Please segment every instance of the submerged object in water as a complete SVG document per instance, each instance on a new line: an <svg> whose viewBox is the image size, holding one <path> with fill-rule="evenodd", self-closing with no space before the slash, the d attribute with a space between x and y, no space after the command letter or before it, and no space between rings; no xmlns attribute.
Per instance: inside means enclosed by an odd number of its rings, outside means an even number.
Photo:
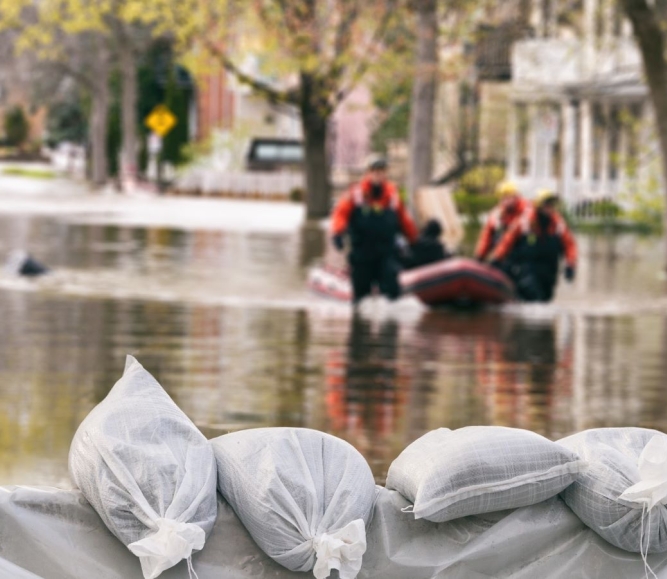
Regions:
<svg viewBox="0 0 667 579"><path fill-rule="evenodd" d="M500 270L468 258L452 258L403 272L400 276L401 287L405 294L413 294L428 306L447 305L470 305L501 304L514 300L514 286L511 280ZM346 271L338 269L320 267L311 269L308 279L310 289L321 295L343 301L350 301L352 293L349 277Z"/></svg>
<svg viewBox="0 0 667 579"><path fill-rule="evenodd" d="M12 275L18 275L28 277L35 277L49 273L49 269L26 252L18 249L11 254L5 264L5 271Z"/></svg>

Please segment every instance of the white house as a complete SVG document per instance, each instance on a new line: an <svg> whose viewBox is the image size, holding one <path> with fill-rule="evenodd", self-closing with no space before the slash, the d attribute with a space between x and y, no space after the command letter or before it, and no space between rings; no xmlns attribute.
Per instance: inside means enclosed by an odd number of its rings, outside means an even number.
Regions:
<svg viewBox="0 0 667 579"><path fill-rule="evenodd" d="M529 198L542 187L557 189L570 207L589 200L609 199L623 203L623 193L631 180L639 178L656 150L649 130L651 110L642 76L641 57L632 37L630 23L622 17L616 2L605 0L535 0L531 16L532 27L537 33L535 37L518 41L513 47L510 115L508 132L507 173Z"/></svg>

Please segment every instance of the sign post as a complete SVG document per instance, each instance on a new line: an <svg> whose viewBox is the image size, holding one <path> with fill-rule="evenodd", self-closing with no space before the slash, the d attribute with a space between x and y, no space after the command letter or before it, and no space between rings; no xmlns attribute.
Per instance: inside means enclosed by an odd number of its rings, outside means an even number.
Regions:
<svg viewBox="0 0 667 579"><path fill-rule="evenodd" d="M159 156L162 150L163 139L176 125L178 121L177 118L166 105L161 104L154 107L150 114L145 119L145 125L153 131L148 138L149 168L148 167L149 178L154 178L159 187L161 174Z"/></svg>

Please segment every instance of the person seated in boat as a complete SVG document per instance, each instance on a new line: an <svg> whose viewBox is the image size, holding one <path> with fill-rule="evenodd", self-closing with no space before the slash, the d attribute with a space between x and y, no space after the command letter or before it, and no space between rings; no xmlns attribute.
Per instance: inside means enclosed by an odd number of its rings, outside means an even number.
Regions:
<svg viewBox="0 0 667 579"><path fill-rule="evenodd" d="M447 251L444 245L440 240L443 230L442 226L437 219L430 219L423 227L416 242L411 245L407 250L406 255L402 260L403 267L406 269L412 269L444 260L450 258L451 254Z"/></svg>
<svg viewBox="0 0 667 579"><path fill-rule="evenodd" d="M490 255L502 237L519 218L528 207L528 203L521 195L515 183L506 180L498 185L496 193L500 200L498 204L490 213L480 234L474 255L480 261L485 261Z"/></svg>
<svg viewBox="0 0 667 579"><path fill-rule="evenodd" d="M401 234L410 243L414 243L418 235L416 225L401 200L397 187L387 179L387 161L381 157L372 157L367 166L367 172L362 181L352 186L335 207L332 217L331 231L333 244L339 251L343 251L345 246L345 237L349 236L350 244L349 261L353 293L353 301L355 305L377 288L380 293L393 300L398 298L401 292L398 277L400 270L399 253L397 239Z"/></svg>
<svg viewBox="0 0 667 579"><path fill-rule="evenodd" d="M514 280L519 297L525 301L546 302L552 300L557 282L559 266L562 256L565 262L564 274L566 279L571 282L575 279L577 259L577 248L575 239L565 221L557 210L559 199L557 194L550 190L541 190L537 194L532 204L505 234L491 254L491 265L500 266L510 257L511 263L510 276Z"/></svg>

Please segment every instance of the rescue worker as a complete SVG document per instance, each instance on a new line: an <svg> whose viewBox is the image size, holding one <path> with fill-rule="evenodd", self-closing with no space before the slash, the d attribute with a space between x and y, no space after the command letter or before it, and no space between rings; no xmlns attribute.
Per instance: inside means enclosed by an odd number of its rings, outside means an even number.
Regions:
<svg viewBox="0 0 667 579"><path fill-rule="evenodd" d="M387 180L387 163L384 158L376 157L368 163L366 176L344 196L334 209L331 228L334 246L341 252L344 248L344 236L349 235L351 248L348 260L350 265L354 305L358 304L363 298L371 294L373 288L377 287L380 293L393 300L400 296L400 287L398 279L400 268L397 240L401 234L411 243L415 242L418 234L416 227L401 200L396 186Z"/></svg>
<svg viewBox="0 0 667 579"><path fill-rule="evenodd" d="M499 266L511 257L511 276L515 282L519 296L522 300L544 302L552 300L557 280L560 259L564 256L566 265L564 270L565 278L569 281L573 281L576 273L577 253L576 242L566 223L557 210L558 196L554 191L542 190L537 193L533 203L505 234L491 254L492 265Z"/></svg>
<svg viewBox="0 0 667 579"><path fill-rule="evenodd" d="M431 219L424 225L416 242L410 246L406 256L402 261L403 265L405 269L412 269L447 259L452 256L447 251L440 239L443 231L441 224L437 219Z"/></svg>
<svg viewBox="0 0 667 579"><path fill-rule="evenodd" d="M475 251L475 258L481 261L485 261L503 236L528 207L528 203L520 194L517 187L513 182L505 181L498 185L496 193L500 200L498 204L491 212L481 232Z"/></svg>

